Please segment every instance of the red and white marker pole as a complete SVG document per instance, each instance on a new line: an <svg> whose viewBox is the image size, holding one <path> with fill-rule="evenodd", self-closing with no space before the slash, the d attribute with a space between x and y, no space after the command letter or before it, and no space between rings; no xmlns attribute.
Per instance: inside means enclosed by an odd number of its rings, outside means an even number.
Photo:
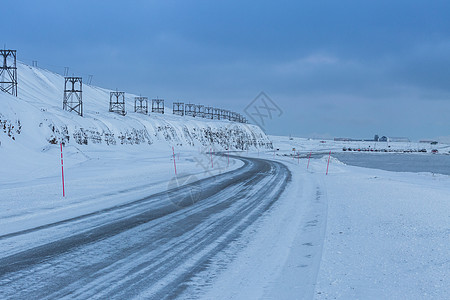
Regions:
<svg viewBox="0 0 450 300"><path fill-rule="evenodd" d="M65 197L65 190L64 177L63 160L63 148L62 143L60 143L61 155L61 162L62 178L62 189L63 197Z"/></svg>
<svg viewBox="0 0 450 300"><path fill-rule="evenodd" d="M310 159L312 153L311 151L308 157L308 160L307 169L309 169Z"/></svg>
<svg viewBox="0 0 450 300"><path fill-rule="evenodd" d="M175 160L176 158L174 151L174 147L172 145L173 155L174 165L175 175L177 175L176 162Z"/></svg>
<svg viewBox="0 0 450 300"><path fill-rule="evenodd" d="M327 167L326 176L328 173L328 171L331 154L331 150L329 153L328 164L327 162Z"/></svg>

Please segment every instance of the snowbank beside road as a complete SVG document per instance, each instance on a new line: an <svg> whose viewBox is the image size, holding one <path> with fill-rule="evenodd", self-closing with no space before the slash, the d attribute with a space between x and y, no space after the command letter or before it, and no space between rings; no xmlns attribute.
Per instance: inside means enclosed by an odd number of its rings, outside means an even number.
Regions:
<svg viewBox="0 0 450 300"><path fill-rule="evenodd" d="M327 157L311 160L310 169L306 171L307 159L295 160L280 157L276 159L287 164L292 172L292 181L286 192L266 215L230 247L235 247L236 257L221 260L210 264L226 265L205 277L210 278L203 286L195 281L185 295L191 293L203 299L369 299L445 299L450 292L450 245L448 241L450 230L450 176L427 173L398 173L347 166L332 158L329 175L325 175ZM266 158L271 159L270 153L265 153Z"/></svg>
<svg viewBox="0 0 450 300"><path fill-rule="evenodd" d="M26 166L18 170L10 171L11 175L7 175L9 169L17 168L15 160L2 162L3 168L0 186L0 235L43 225L129 202L191 182L235 169L241 166L242 162L222 156L212 156L208 153L175 148L175 157L178 176L175 176L172 148L166 147L154 148L150 156L146 146L118 146L109 150L104 147L91 147L81 153L75 147L66 147L65 152L65 185L66 197L62 198L61 168L59 157L59 147L53 145L42 157L42 164L36 166L28 172Z"/></svg>
<svg viewBox="0 0 450 300"><path fill-rule="evenodd" d="M427 173L399 173L345 166L332 166L330 175L325 179L328 197L328 220L323 255L315 295L319 299L337 298L342 299L445 299L450 293L450 176Z"/></svg>

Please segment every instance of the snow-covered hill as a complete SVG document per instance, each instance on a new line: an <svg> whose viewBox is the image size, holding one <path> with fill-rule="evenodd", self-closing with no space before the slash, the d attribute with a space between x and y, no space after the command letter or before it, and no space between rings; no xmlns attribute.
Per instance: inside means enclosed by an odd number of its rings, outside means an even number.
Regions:
<svg viewBox="0 0 450 300"><path fill-rule="evenodd" d="M62 110L62 103L64 84L64 79L61 75L45 70L18 63L18 98L14 97L4 93L0 93L0 120L2 128L0 135L1 147L13 147L19 145L35 149L41 149L51 144L81 145L88 146L95 144L108 146L141 144L150 146L161 145L184 147L208 147L212 146L218 149L231 149L272 148L272 144L262 130L257 126L226 121L210 120L185 116L181 117L172 114L172 109L165 107L166 114L149 113L149 115L134 113L134 95L125 93L127 115L123 116L109 112L109 90L85 84L83 86L83 104L84 116L80 117L75 113Z"/></svg>

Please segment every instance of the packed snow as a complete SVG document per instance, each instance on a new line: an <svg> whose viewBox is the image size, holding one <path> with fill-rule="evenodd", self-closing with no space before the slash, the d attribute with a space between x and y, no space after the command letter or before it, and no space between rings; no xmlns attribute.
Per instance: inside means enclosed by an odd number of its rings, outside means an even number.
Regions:
<svg viewBox="0 0 450 300"><path fill-rule="evenodd" d="M196 295L203 299L219 298L224 299L445 299L450 292L450 245L448 241L450 234L450 176L430 173L402 173L348 166L331 157L328 175L325 176L329 155L311 159L308 170L308 158L289 158L282 155L275 158L288 165L293 174L291 187L264 218L246 233L244 239L236 242L237 247L243 245L238 254L218 276ZM266 153L264 158L273 159L271 153ZM196 288L188 291L195 294Z"/></svg>

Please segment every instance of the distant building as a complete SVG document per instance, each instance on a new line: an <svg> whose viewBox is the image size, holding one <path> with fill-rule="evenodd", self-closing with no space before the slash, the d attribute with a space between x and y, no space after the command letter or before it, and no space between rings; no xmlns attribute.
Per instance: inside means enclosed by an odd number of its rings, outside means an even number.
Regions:
<svg viewBox="0 0 450 300"><path fill-rule="evenodd" d="M389 138L385 136L382 136L381 139L380 137L378 141L383 142L388 142L389 140Z"/></svg>

